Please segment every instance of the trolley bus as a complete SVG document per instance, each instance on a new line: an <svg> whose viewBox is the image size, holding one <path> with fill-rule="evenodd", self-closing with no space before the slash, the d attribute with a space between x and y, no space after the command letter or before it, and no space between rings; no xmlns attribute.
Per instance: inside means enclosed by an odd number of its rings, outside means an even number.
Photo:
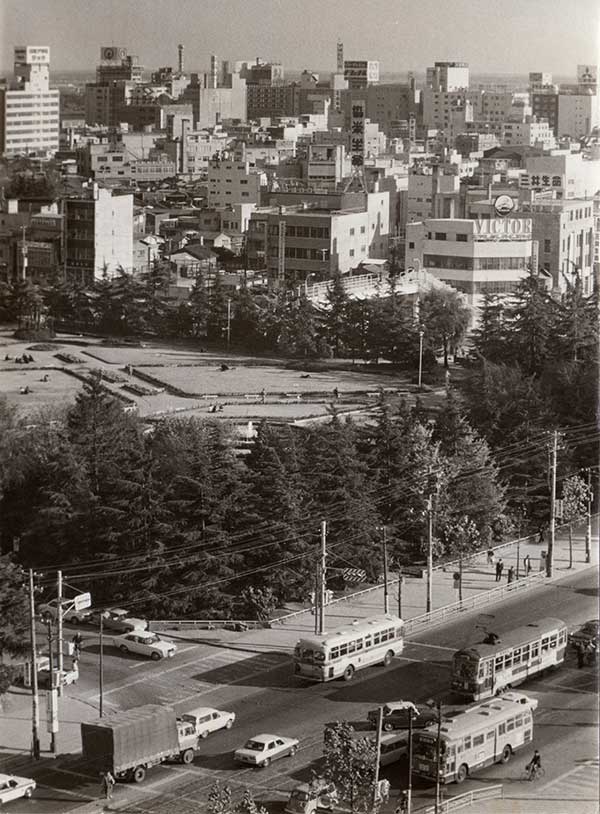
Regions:
<svg viewBox="0 0 600 814"><path fill-rule="evenodd" d="M439 775L441 783L462 782L474 771L497 762L507 763L514 752L531 742L533 734L533 712L537 705L537 700L517 693L510 693L505 697L493 699L442 719L439 736L439 755L437 726L433 725L424 730L414 732L412 769L414 774L435 781L439 764Z"/></svg>
<svg viewBox="0 0 600 814"><path fill-rule="evenodd" d="M567 643L568 632L566 623L557 618L547 618L509 631L493 644L484 642L456 652L453 658L451 688L459 694L475 701L496 695L551 667L559 665L564 661Z"/></svg>
<svg viewBox="0 0 600 814"><path fill-rule="evenodd" d="M347 681L351 680L356 671L377 663L387 666L391 663L392 658L401 654L403 650L403 621L394 615L383 615L362 620L358 620L325 634L300 639L294 650L294 672L301 678L317 681L328 681L342 677Z"/></svg>

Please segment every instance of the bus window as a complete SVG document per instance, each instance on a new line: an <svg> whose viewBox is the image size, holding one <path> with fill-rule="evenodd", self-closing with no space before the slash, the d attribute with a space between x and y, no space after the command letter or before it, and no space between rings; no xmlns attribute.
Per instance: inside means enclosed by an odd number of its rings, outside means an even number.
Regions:
<svg viewBox="0 0 600 814"><path fill-rule="evenodd" d="M531 714L529 713L524 713L523 717L524 723L525 726L531 722Z"/></svg>
<svg viewBox="0 0 600 814"><path fill-rule="evenodd" d="M365 636L364 642L365 648L365 649L370 648L372 643L370 634L369 636Z"/></svg>
<svg viewBox="0 0 600 814"><path fill-rule="evenodd" d="M374 633L373 636L373 643L374 645L378 645L380 642L380 634L378 633Z"/></svg>
<svg viewBox="0 0 600 814"><path fill-rule="evenodd" d="M356 641L356 650L359 651L363 649L363 641L364 640L360 639Z"/></svg>
<svg viewBox="0 0 600 814"><path fill-rule="evenodd" d="M497 656L495 660L495 671L499 671L503 669L503 656Z"/></svg>
<svg viewBox="0 0 600 814"><path fill-rule="evenodd" d="M498 726L498 734L500 735L504 735L505 733L505 723L500 723Z"/></svg>
<svg viewBox="0 0 600 814"><path fill-rule="evenodd" d="M471 748L471 736L467 736L466 738L465 736L464 745L465 751Z"/></svg>
<svg viewBox="0 0 600 814"><path fill-rule="evenodd" d="M553 634L550 638L550 648L556 648L558 639L557 634Z"/></svg>
<svg viewBox="0 0 600 814"><path fill-rule="evenodd" d="M512 666L512 653L510 653L505 655L504 662L504 668L508 668Z"/></svg>
<svg viewBox="0 0 600 814"><path fill-rule="evenodd" d="M458 743L456 747L457 754L461 753L463 750L463 745L462 743Z"/></svg>
<svg viewBox="0 0 600 814"><path fill-rule="evenodd" d="M507 732L512 731L515 727L515 720L516 719L512 718L506 721L506 730Z"/></svg>
<svg viewBox="0 0 600 814"><path fill-rule="evenodd" d="M395 633L394 628L389 628L388 631L388 639L390 640L394 639L394 635Z"/></svg>
<svg viewBox="0 0 600 814"><path fill-rule="evenodd" d="M521 648L515 648L513 652L513 664L517 664L521 662Z"/></svg>
<svg viewBox="0 0 600 814"><path fill-rule="evenodd" d="M382 643L388 640L388 631L386 630L387 631L382 631L380 637L380 642Z"/></svg>
<svg viewBox="0 0 600 814"><path fill-rule="evenodd" d="M524 662L530 661L529 660L530 653L530 649L529 645L525 645L522 650L522 657Z"/></svg>
<svg viewBox="0 0 600 814"><path fill-rule="evenodd" d="M483 744L484 742L484 735L482 734L473 737L473 747L478 746Z"/></svg>
<svg viewBox="0 0 600 814"><path fill-rule="evenodd" d="M395 631L395 638L399 638L398 639L402 638L403 634L403 630L401 627L397 627Z"/></svg>
<svg viewBox="0 0 600 814"><path fill-rule="evenodd" d="M354 653L356 649L356 642L352 642L348 643L348 653Z"/></svg>
<svg viewBox="0 0 600 814"><path fill-rule="evenodd" d="M549 637L543 637L541 643L541 647L542 653L544 652L548 652L549 646Z"/></svg>
<svg viewBox="0 0 600 814"><path fill-rule="evenodd" d="M346 644L344 644L340 646L340 655L343 656L347 655L348 649L348 645Z"/></svg>
<svg viewBox="0 0 600 814"><path fill-rule="evenodd" d="M493 730L491 730L487 732L486 736L486 740L490 740L494 739L495 735L495 731Z"/></svg>
<svg viewBox="0 0 600 814"><path fill-rule="evenodd" d="M559 644L564 644L566 640L566 632L564 629L559 632Z"/></svg>
<svg viewBox="0 0 600 814"><path fill-rule="evenodd" d="M333 660L339 658L339 646L338 648L337 646L332 648L330 652L330 656L331 660Z"/></svg>
<svg viewBox="0 0 600 814"><path fill-rule="evenodd" d="M536 642L531 644L531 658L533 659L538 657L539 655L539 642Z"/></svg>
<svg viewBox="0 0 600 814"><path fill-rule="evenodd" d="M519 727L523 725L523 716L521 715L517 715L515 718L515 727Z"/></svg>

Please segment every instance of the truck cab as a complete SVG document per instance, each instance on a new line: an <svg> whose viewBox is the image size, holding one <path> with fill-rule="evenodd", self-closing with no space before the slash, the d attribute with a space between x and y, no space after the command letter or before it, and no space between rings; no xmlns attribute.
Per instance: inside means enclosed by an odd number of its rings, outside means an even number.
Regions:
<svg viewBox="0 0 600 814"><path fill-rule="evenodd" d="M183 764L189 764L193 762L196 752L199 748L199 737L193 724L177 720L178 739L180 750L179 758Z"/></svg>

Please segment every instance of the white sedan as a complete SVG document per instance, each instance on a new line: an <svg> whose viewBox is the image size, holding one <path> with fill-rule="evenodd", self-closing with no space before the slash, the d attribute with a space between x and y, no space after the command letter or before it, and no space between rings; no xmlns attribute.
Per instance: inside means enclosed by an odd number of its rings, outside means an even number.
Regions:
<svg viewBox="0 0 600 814"><path fill-rule="evenodd" d="M0 804L4 804L24 797L29 799L36 787L36 782L32 779L12 775L0 774Z"/></svg>
<svg viewBox="0 0 600 814"><path fill-rule="evenodd" d="M133 653L148 656L155 661L160 659L174 656L177 650L177 645L170 641L163 639L153 632L145 630L135 630L121 635L110 637L105 637L105 642L111 641L114 646L119 648L124 653Z"/></svg>
<svg viewBox="0 0 600 814"><path fill-rule="evenodd" d="M205 738L211 733L224 728L230 729L235 721L236 716L234 712L229 712L207 707L200 707L189 711L181 715L181 721L193 724L196 732L199 737Z"/></svg>
<svg viewBox="0 0 600 814"><path fill-rule="evenodd" d="M71 623L76 625L88 620L91 615L91 611L87 610L75 610L73 600L62 600L62 613L63 621ZM40 615L46 613L56 620L58 613L58 599L56 598L37 606L37 610Z"/></svg>
<svg viewBox="0 0 600 814"><path fill-rule="evenodd" d="M273 760L287 756L293 756L297 751L299 742L298 739L268 734L260 734L248 740L244 746L234 752L234 760L263 768L269 765Z"/></svg>

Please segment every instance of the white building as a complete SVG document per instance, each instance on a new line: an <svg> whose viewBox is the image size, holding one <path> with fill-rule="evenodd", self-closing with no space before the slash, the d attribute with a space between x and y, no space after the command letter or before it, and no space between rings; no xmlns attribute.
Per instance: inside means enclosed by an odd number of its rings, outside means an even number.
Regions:
<svg viewBox="0 0 600 814"><path fill-rule="evenodd" d="M510 121L504 122L502 132L503 133L502 140L504 146L535 146L546 150L550 150L556 148L556 142L553 131L550 126L547 120L538 120L531 119L524 121Z"/></svg>
<svg viewBox="0 0 600 814"><path fill-rule="evenodd" d="M580 138L587 135L596 127L600 125L600 97L590 88L582 88L580 93L566 93L560 92L558 96L558 120L557 131L559 136L569 136L573 138Z"/></svg>
<svg viewBox="0 0 600 814"><path fill-rule="evenodd" d="M520 280L526 277L533 258L532 223L531 218L494 218L471 220L450 218L446 219L435 219L407 225L405 258L406 266L413 266L417 260L418 266L464 294L468 303L474 309L474 322L485 293L504 295L514 292Z"/></svg>
<svg viewBox="0 0 600 814"><path fill-rule="evenodd" d="M442 92L450 92L469 89L469 70L468 63L452 61L436 61L433 67L427 68L426 75L426 86Z"/></svg>
<svg viewBox="0 0 600 814"><path fill-rule="evenodd" d="M59 90L50 90L49 81L50 47L45 46L17 46L14 50L14 79L7 88L0 88L0 153L8 157L27 154L45 157L52 155L59 149Z"/></svg>
<svg viewBox="0 0 600 814"><path fill-rule="evenodd" d="M589 159L584 157L581 153L572 153L566 150L557 150L548 155L528 157L525 162L525 173L520 175L519 184L521 188L537 192L550 190L555 194L557 199L590 198L600 191L600 160Z"/></svg>
<svg viewBox="0 0 600 814"><path fill-rule="evenodd" d="M266 186L267 178L265 174L258 171L252 167L249 161L238 159L227 153L223 158L210 160L208 166L208 207L215 207L246 203L260 203L260 192L262 186Z"/></svg>
<svg viewBox="0 0 600 814"><path fill-rule="evenodd" d="M87 285L103 276L105 270L109 277L117 274L120 268L129 273L133 268L133 194L118 195L108 189L100 188L96 182L87 188L85 198L65 198L65 268L67 279Z"/></svg>

